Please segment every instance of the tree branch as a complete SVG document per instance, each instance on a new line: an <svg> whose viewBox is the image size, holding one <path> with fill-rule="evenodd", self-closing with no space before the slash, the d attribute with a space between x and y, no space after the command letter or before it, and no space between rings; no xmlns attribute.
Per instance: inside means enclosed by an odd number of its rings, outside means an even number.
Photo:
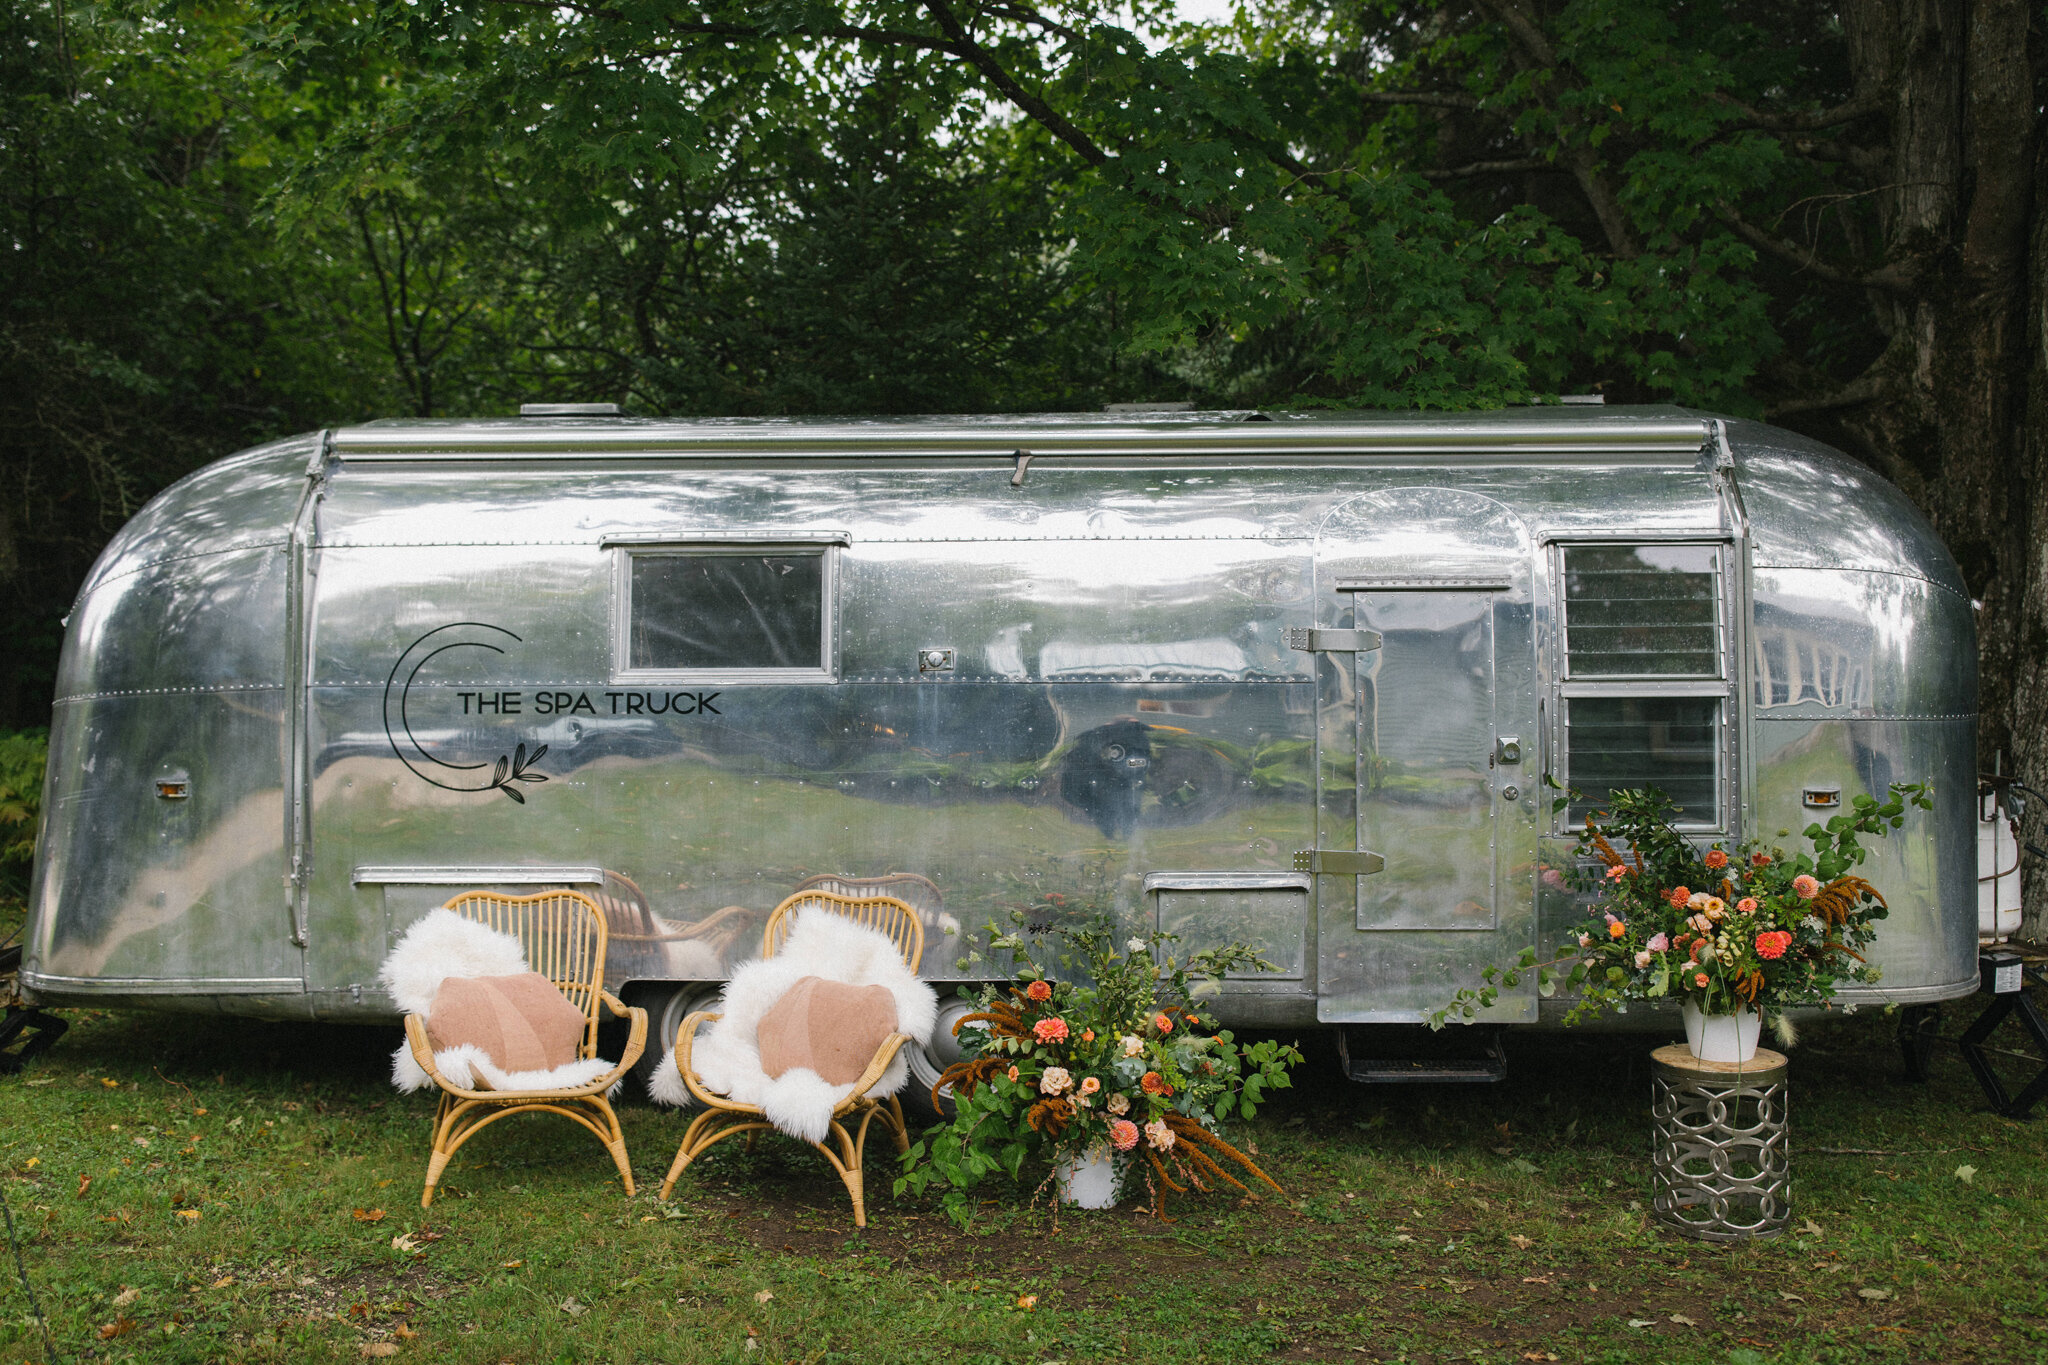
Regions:
<svg viewBox="0 0 2048 1365"><path fill-rule="evenodd" d="M1392 91L1360 90L1357 95L1364 103L1397 106L1422 106L1450 108L1464 110L1478 110L1479 102L1471 96L1446 92L1418 91Z"/></svg>
<svg viewBox="0 0 2048 1365"><path fill-rule="evenodd" d="M1744 219L1728 201L1722 200L1715 203L1715 214L1723 223L1758 250L1788 262L1803 271L1828 282L1859 287L1874 287L1900 292L1908 292L1921 273L1917 264L1906 260L1892 261L1874 271L1864 272L1845 271L1819 260L1817 248L1805 247L1765 231Z"/></svg>
<svg viewBox="0 0 2048 1365"><path fill-rule="evenodd" d="M1101 167L1110 160L1109 156L1090 138L1044 101L1026 91L987 50L973 40L943 0L924 0L926 8L950 40L948 50L975 68L1006 98L1072 148L1092 166Z"/></svg>
<svg viewBox="0 0 2048 1365"><path fill-rule="evenodd" d="M1474 162L1454 169L1432 170L1422 172L1423 178L1432 181L1448 180L1486 174L1534 171L1548 171L1561 172L1562 168L1542 157L1525 158Z"/></svg>
<svg viewBox="0 0 2048 1365"><path fill-rule="evenodd" d="M1795 399L1767 406L1766 417L1774 421L1783 416L1800 413L1831 410L1860 405L1874 401L1880 395L1881 385L1877 375L1868 372L1830 393L1807 398Z"/></svg>
<svg viewBox="0 0 2048 1365"><path fill-rule="evenodd" d="M1788 132L1811 131L1838 126L1885 112L1885 101L1873 95L1861 95L1831 109L1806 113L1767 114L1723 92L1715 92L1713 98L1719 103L1738 112L1742 117L1740 126L1750 126L1769 132Z"/></svg>

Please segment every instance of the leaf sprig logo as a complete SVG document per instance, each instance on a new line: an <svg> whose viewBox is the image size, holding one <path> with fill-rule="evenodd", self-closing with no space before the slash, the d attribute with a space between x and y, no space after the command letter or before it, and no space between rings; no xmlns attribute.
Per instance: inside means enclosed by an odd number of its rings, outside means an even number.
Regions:
<svg viewBox="0 0 2048 1365"><path fill-rule="evenodd" d="M442 757L420 739L412 716L415 688L425 690L435 682L430 665L455 651L480 650L499 655L506 654L505 642L520 643L522 638L507 629L487 623L464 621L438 626L414 640L393 664L383 696L383 723L393 752L410 771L433 786L454 792L499 792L519 805L526 802L519 785L545 783L549 777L533 767L549 750L544 743L529 750L524 742L517 743L511 753L475 762L461 762ZM463 692L465 713L469 698L487 694Z"/></svg>

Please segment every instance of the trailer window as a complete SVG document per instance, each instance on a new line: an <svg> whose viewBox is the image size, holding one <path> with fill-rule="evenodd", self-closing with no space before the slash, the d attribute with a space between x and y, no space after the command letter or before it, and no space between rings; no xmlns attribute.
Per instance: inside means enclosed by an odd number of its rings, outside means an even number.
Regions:
<svg viewBox="0 0 2048 1365"><path fill-rule="evenodd" d="M1572 786L1586 795L1570 812L1574 825L1605 803L1608 794L1617 789L1661 788L1682 810L1681 824L1718 825L1718 767L1720 702L1716 699L1687 697L1577 697L1567 701L1566 738Z"/></svg>
<svg viewBox="0 0 2048 1365"><path fill-rule="evenodd" d="M1727 771L1726 605L1720 545L1700 543L1605 543L1557 546L1564 664L1562 722L1563 776L1581 795L1565 817L1575 826L1619 789L1660 788L1682 809L1682 826L1715 829L1723 824Z"/></svg>
<svg viewBox="0 0 2048 1365"><path fill-rule="evenodd" d="M624 661L627 672L638 673L798 672L815 675L828 667L826 627L826 552L778 550L772 553L726 552L634 552L629 555Z"/></svg>
<svg viewBox="0 0 2048 1365"><path fill-rule="evenodd" d="M1568 671L1570 677L1720 676L1720 639L1717 580L1718 547L1703 545L1598 545L1567 547L1564 553L1564 586Z"/></svg>

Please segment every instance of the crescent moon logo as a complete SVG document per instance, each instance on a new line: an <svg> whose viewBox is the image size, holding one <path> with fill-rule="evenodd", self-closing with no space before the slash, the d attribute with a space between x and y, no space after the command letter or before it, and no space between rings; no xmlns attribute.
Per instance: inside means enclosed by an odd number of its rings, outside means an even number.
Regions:
<svg viewBox="0 0 2048 1365"><path fill-rule="evenodd" d="M383 698L383 723L393 752L410 771L434 787L457 792L498 791L522 806L526 799L516 784L546 783L547 775L532 770L532 765L547 753L544 743L529 753L523 741L511 754L498 756L494 764L450 762L435 755L419 742L408 713L412 690L422 671L437 658L454 651L480 650L503 655L506 643L521 643L521 638L507 629L482 622L457 622L434 628L413 641L401 654L388 676Z"/></svg>

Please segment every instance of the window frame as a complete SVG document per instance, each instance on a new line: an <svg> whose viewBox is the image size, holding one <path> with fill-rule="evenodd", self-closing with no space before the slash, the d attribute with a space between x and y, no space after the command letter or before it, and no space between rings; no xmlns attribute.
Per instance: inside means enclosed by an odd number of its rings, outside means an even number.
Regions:
<svg viewBox="0 0 2048 1365"><path fill-rule="evenodd" d="M605 538L600 547L612 554L611 681L622 684L716 684L720 685L833 683L839 680L838 609L839 558L851 538L842 531L773 530L693 533L688 535L615 536ZM756 557L778 555L817 555L820 559L820 667L647 668L631 666L631 646L633 566L637 559L718 556Z"/></svg>
<svg viewBox="0 0 2048 1365"><path fill-rule="evenodd" d="M1737 546L1728 536L1618 531L1609 533L1577 534L1546 541L1545 548L1553 589L1553 626L1557 662L1551 687L1557 700L1550 738L1553 776L1565 789L1571 787L1570 712L1574 699L1637 698L1710 698L1716 700L1712 817L1679 820L1675 828L1694 834L1727 834L1732 828L1738 758L1737 689L1739 685L1736 583L1732 568ZM1574 548L1623 547L1701 547L1714 551L1715 656L1719 669L1713 674L1614 674L1574 675L1571 668L1566 573L1566 554ZM1553 813L1551 833L1566 836L1574 831L1568 806Z"/></svg>

